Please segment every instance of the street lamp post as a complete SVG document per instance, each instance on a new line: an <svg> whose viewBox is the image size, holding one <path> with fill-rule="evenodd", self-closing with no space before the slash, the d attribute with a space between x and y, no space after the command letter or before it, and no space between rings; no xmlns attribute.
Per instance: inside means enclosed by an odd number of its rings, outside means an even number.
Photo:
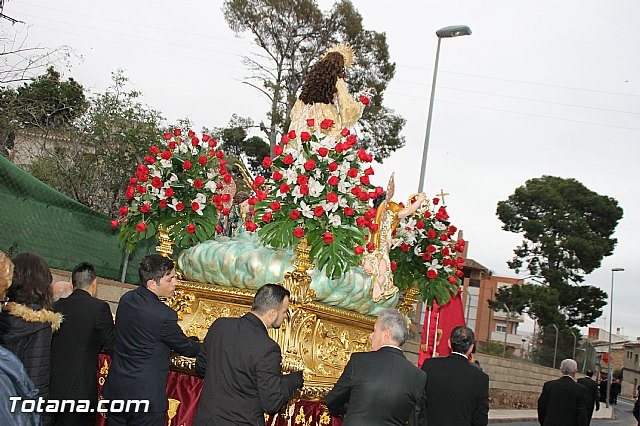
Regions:
<svg viewBox="0 0 640 426"><path fill-rule="evenodd" d="M608 353L608 371L607 378L606 407L609 408L609 403L610 393L612 381L612 359L611 355L612 345L612 324L613 302L614 273L624 271L624 268L611 268L611 286L609 298L610 309L609 324L609 330Z"/></svg>
<svg viewBox="0 0 640 426"><path fill-rule="evenodd" d="M557 326L554 324L550 324L555 328L556 331L555 342L554 350L553 365L554 370L556 366L557 345L558 343L558 335L559 331Z"/></svg>
<svg viewBox="0 0 640 426"><path fill-rule="evenodd" d="M510 311L506 304L503 303L503 305L506 310L507 314L506 321L505 334L504 341L503 354L503 358L507 358L506 357L507 339L508 333L510 314Z"/></svg>
<svg viewBox="0 0 640 426"><path fill-rule="evenodd" d="M433 108L436 84L439 59L440 45L442 38L450 38L469 35L471 34L471 29L467 26L450 26L439 29L436 33L438 39L435 63L432 84L426 130L419 183L418 192L423 192L426 167L426 162L428 150Z"/></svg>
<svg viewBox="0 0 640 426"><path fill-rule="evenodd" d="M575 333L573 332L572 331L573 341L573 355L572 359L575 360L576 356L576 350L577 338Z"/></svg>

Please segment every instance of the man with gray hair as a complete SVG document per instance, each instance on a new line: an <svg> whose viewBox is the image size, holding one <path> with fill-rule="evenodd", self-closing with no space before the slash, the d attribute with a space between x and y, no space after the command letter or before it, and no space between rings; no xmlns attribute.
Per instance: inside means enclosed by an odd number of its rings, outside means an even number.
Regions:
<svg viewBox="0 0 640 426"><path fill-rule="evenodd" d="M340 378L326 398L326 404L333 416L345 415L343 426L364 425L406 425L409 420L413 423L423 408L424 402L423 397L427 375L406 359L400 347L405 343L408 335L407 322L402 314L392 309L384 309L379 315L370 338L373 352L353 353Z"/></svg>
<svg viewBox="0 0 640 426"><path fill-rule="evenodd" d="M538 401L538 420L542 426L583 426L587 425L586 388L575 381L575 376L577 369L577 363L571 359L566 359L561 362L560 369L563 375L561 378L551 381L545 383Z"/></svg>

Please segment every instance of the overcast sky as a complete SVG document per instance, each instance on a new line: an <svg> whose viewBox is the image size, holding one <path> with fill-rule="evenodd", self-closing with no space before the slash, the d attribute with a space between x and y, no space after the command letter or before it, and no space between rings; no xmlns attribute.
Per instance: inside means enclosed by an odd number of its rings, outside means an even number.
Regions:
<svg viewBox="0 0 640 426"><path fill-rule="evenodd" d="M497 201L504 200L528 179L548 175L577 179L592 190L617 199L625 213L614 235L619 242L613 255L604 260L601 268L587 277L585 282L609 291L613 266L627 269L615 275L614 328L620 327L633 338L640 335L638 309L640 268L634 254L640 251L640 194L638 174L640 155L640 1L589 1L408 1L354 0L354 5L363 16L365 28L385 32L397 72L385 95L385 104L406 118L406 146L376 168L375 183L384 186L392 170L396 172L396 194L404 198L417 189L437 40L434 31L447 25L469 25L474 34L442 41L425 188L430 197L444 189L450 216L470 243L469 256L500 275L515 276L506 264L522 237L503 231L495 213ZM221 12L222 1L115 0L108 2L65 0L50 2L8 0L3 12L28 24L28 43L52 47L68 45L77 51L64 75L73 77L91 92L103 92L109 84L111 72L122 67L134 88L143 92L145 102L160 111L169 122L187 116L199 127L225 126L233 112L260 121L268 107L265 99L241 81L247 74L240 58L254 46L248 34L239 39L228 29ZM321 7L327 10L333 2L320 0ZM15 24L14 29L24 33L25 25ZM601 317L595 324L603 328L605 319ZM11 26L5 21L0 24L5 29ZM609 305L605 313L608 329Z"/></svg>

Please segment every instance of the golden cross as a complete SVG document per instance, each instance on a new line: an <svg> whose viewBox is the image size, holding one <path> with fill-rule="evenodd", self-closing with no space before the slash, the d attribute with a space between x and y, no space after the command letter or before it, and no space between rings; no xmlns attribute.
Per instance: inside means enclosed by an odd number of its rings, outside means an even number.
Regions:
<svg viewBox="0 0 640 426"><path fill-rule="evenodd" d="M435 194L438 196L442 199L442 204L445 205L446 205L444 197L450 195L449 193L444 193L443 189L441 189L441 193L439 194Z"/></svg>

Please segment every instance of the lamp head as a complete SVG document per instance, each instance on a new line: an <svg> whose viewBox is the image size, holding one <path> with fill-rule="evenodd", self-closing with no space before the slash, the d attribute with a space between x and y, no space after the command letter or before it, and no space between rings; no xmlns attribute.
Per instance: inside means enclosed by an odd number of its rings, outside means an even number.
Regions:
<svg viewBox="0 0 640 426"><path fill-rule="evenodd" d="M621 272L625 270L624 268L612 268L611 271L614 272Z"/></svg>
<svg viewBox="0 0 640 426"><path fill-rule="evenodd" d="M437 37L442 38L448 38L462 36L470 35L472 33L471 29L467 26L461 25L456 25L454 26L448 26L440 29L436 31Z"/></svg>

